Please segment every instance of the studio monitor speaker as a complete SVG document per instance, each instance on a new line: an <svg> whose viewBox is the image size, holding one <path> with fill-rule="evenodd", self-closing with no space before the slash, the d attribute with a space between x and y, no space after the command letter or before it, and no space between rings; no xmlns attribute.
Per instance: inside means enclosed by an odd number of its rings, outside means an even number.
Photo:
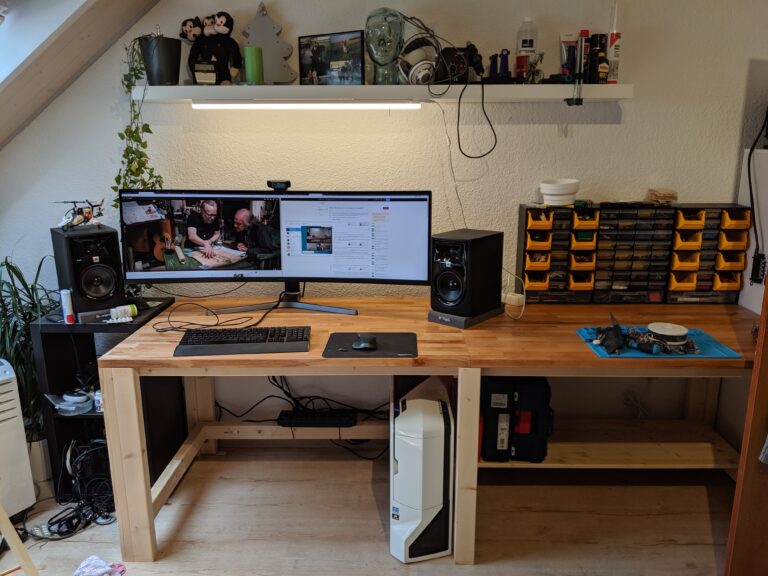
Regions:
<svg viewBox="0 0 768 576"><path fill-rule="evenodd" d="M432 256L431 261L432 271L431 306L433 311L451 316L471 318L483 318L503 312L501 297L503 246L503 233L499 232L465 229L434 235L432 239ZM442 320L438 315L430 314L430 319L438 322ZM458 325L454 322L443 321L443 323ZM461 324L460 327L468 327L469 324Z"/></svg>
<svg viewBox="0 0 768 576"><path fill-rule="evenodd" d="M117 232L112 228L101 225L89 225L66 229L52 228L51 233L58 280L60 289L70 289L72 293L72 301L74 312L79 313L110 308L124 304L124 285Z"/></svg>

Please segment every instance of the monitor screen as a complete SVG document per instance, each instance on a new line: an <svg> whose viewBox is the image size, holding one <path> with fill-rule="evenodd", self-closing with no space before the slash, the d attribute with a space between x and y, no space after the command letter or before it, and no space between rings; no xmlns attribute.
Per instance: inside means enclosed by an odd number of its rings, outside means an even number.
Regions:
<svg viewBox="0 0 768 576"><path fill-rule="evenodd" d="M174 190L152 191L121 190L120 210L124 272L127 282L240 281L252 280L295 281L336 281L417 284L429 282L429 245L431 234L431 192L306 192L188 191Z"/></svg>

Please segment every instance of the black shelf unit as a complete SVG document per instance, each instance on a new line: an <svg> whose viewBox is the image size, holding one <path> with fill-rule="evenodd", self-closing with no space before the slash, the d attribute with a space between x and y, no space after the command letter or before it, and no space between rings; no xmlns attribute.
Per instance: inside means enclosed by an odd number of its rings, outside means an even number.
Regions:
<svg viewBox="0 0 768 576"><path fill-rule="evenodd" d="M132 322L111 324L64 324L60 312L54 312L33 322L31 328L38 383L41 393L60 395L79 386L76 375L92 377L91 382L98 389L97 353L96 338L98 334L117 334L126 337L140 328L173 302L173 298L145 299L150 308L141 312ZM157 479L187 436L186 414L183 381L181 377L141 377L141 384L150 477L151 483ZM82 415L64 416L57 413L50 402L43 398L43 415L51 462L55 493L63 497L69 496L69 477L64 464L64 451L72 440L81 443L106 437L103 416L93 410Z"/></svg>

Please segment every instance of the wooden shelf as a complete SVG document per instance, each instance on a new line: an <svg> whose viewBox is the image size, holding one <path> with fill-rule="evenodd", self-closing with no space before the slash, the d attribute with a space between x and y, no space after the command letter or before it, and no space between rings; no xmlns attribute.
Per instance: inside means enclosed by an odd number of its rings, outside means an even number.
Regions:
<svg viewBox="0 0 768 576"><path fill-rule="evenodd" d="M133 99L140 99L144 94L144 101L156 103L227 102L338 102L423 102L438 101L451 103L457 102L462 86L451 86L444 96L432 96L426 86L371 86L307 86L299 85L277 86L255 86L237 85L217 86L151 86L134 88ZM490 103L507 102L553 102L562 101L573 95L573 85L485 85L485 101ZM633 98L635 86L627 84L612 85L584 85L582 93L585 102L615 101ZM481 90L479 85L470 85L464 95L462 102L480 102ZM433 92L440 93L446 88L435 85Z"/></svg>
<svg viewBox="0 0 768 576"><path fill-rule="evenodd" d="M320 440L324 439L341 440L360 440L389 439L389 421L369 419L350 427L283 427L273 423L223 422L217 422L205 423L202 433L206 440L229 440L233 439L244 440Z"/></svg>
<svg viewBox="0 0 768 576"><path fill-rule="evenodd" d="M550 439L547 459L541 463L519 462L479 462L479 468L568 468L591 469L719 469L732 470L738 467L739 455L710 425L700 422L680 420L555 420L555 431Z"/></svg>

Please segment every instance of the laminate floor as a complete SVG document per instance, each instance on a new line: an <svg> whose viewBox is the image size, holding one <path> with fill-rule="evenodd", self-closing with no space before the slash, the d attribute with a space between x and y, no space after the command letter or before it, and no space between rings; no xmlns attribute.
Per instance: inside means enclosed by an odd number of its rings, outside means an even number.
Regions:
<svg viewBox="0 0 768 576"><path fill-rule="evenodd" d="M700 576L722 574L733 485L721 472L692 473L685 476L637 472L621 477L609 472L584 476L572 471L517 471L491 475L497 484L479 487L477 566L454 566L451 557L405 566L388 554L388 461L386 455L376 462L363 461L336 448L290 450L269 448L238 450L196 461L156 520L160 557L157 563L128 563L127 576L189 575L220 576L261 575L302 575L323 576L374 575L635 576ZM63 542L31 542L30 552L42 575L69 576L83 559L93 553L109 561L119 560L117 525L90 528ZM0 572L16 563L9 552L0 559ZM55 508L32 517L27 524L36 525L52 514Z"/></svg>

